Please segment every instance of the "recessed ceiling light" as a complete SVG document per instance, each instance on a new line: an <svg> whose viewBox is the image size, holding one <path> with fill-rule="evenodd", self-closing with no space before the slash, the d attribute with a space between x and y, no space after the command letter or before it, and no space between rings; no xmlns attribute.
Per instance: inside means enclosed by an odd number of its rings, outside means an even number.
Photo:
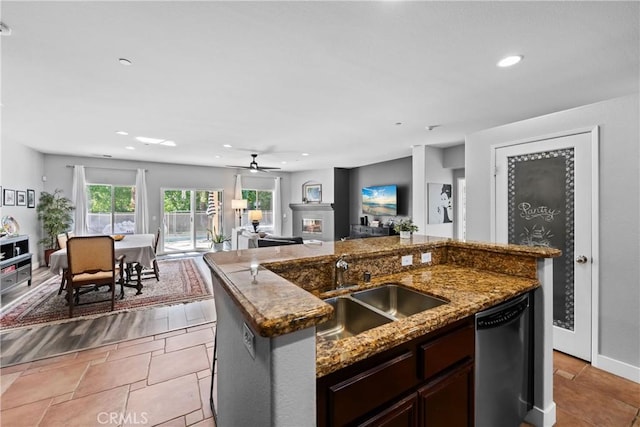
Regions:
<svg viewBox="0 0 640 427"><path fill-rule="evenodd" d="M222 157L220 155L216 155L215 158L218 159Z"/></svg>
<svg viewBox="0 0 640 427"><path fill-rule="evenodd" d="M398 126L402 125L402 122L396 122L395 125Z"/></svg>
<svg viewBox="0 0 640 427"><path fill-rule="evenodd" d="M303 156L308 156L311 154L305 152L305 153L300 154Z"/></svg>
<svg viewBox="0 0 640 427"><path fill-rule="evenodd" d="M134 138L140 142L147 144L158 144L166 140L163 139L153 138L141 136L138 136Z"/></svg>
<svg viewBox="0 0 640 427"><path fill-rule="evenodd" d="M177 144L173 141L167 140L160 143L160 145L175 147L176 145Z"/></svg>
<svg viewBox="0 0 640 427"><path fill-rule="evenodd" d="M223 147L226 148L230 148L233 147L229 144L224 144Z"/></svg>
<svg viewBox="0 0 640 427"><path fill-rule="evenodd" d="M131 150L135 150L135 147L131 146L126 146L125 149Z"/></svg>
<svg viewBox="0 0 640 427"><path fill-rule="evenodd" d="M426 130L431 131L436 128L440 126L441 125L428 125L424 128L426 128Z"/></svg>
<svg viewBox="0 0 640 427"><path fill-rule="evenodd" d="M124 131L116 131L115 133L119 135L123 135L124 136L129 135L128 132Z"/></svg>
<svg viewBox="0 0 640 427"><path fill-rule="evenodd" d="M281 161L281 165L282 163L283 165L288 163L285 161Z"/></svg>
<svg viewBox="0 0 640 427"><path fill-rule="evenodd" d="M523 58L523 56L521 55L514 55L512 56L508 56L500 60L497 64L498 67L509 67L515 65L520 62Z"/></svg>
<svg viewBox="0 0 640 427"><path fill-rule="evenodd" d="M120 58L119 57L118 62L123 65L128 66L132 65L132 62L129 60L125 58Z"/></svg>

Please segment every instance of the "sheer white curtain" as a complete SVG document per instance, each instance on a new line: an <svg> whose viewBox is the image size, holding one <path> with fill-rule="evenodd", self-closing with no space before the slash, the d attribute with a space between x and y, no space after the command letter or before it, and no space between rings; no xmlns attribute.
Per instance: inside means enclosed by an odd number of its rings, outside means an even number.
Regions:
<svg viewBox="0 0 640 427"><path fill-rule="evenodd" d="M74 231L76 235L80 236L85 234L87 229L87 222L86 218L88 202L87 204L85 169L83 165L74 165L73 172L72 202L75 208L74 213Z"/></svg>
<svg viewBox="0 0 640 427"><path fill-rule="evenodd" d="M273 231L276 236L280 236L282 233L282 223L281 200L281 177L275 177L275 181L273 197Z"/></svg>
<svg viewBox="0 0 640 427"><path fill-rule="evenodd" d="M239 173L238 175L237 173L236 178L235 190L233 199L238 200L243 199L242 194L242 177Z"/></svg>
<svg viewBox="0 0 640 427"><path fill-rule="evenodd" d="M135 195L135 234L143 234L148 233L149 225L148 205L147 198L146 171L143 169L137 169Z"/></svg>

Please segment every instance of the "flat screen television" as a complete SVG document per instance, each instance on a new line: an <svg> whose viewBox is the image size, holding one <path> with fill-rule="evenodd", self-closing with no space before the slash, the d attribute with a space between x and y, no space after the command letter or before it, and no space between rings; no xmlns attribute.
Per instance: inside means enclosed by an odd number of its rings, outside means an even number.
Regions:
<svg viewBox="0 0 640 427"><path fill-rule="evenodd" d="M383 186L376 186L366 187L362 189L362 208L363 214L367 214L377 216L397 216L397 185L385 185Z"/></svg>

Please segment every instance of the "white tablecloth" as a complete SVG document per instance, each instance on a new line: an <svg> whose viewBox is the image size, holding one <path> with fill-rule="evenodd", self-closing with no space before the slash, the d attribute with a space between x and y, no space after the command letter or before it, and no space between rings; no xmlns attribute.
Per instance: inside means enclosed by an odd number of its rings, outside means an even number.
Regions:
<svg viewBox="0 0 640 427"><path fill-rule="evenodd" d="M151 234L133 234L131 235L125 235L124 239L120 241L115 241L114 249L116 258L125 254L124 262L129 263L137 262L146 268L151 268L155 258L154 245L155 235ZM67 256L66 249L61 249L51 254L49 267L52 272L59 275L63 269L67 268Z"/></svg>

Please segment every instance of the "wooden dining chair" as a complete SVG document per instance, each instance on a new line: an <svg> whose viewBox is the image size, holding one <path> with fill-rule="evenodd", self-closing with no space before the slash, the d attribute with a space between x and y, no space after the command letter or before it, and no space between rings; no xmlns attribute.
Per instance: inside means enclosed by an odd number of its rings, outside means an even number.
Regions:
<svg viewBox="0 0 640 427"><path fill-rule="evenodd" d="M85 237L73 237L67 240L67 259L68 263L66 275L66 285L69 308L69 318L73 317L73 310L75 305L80 305L80 295L97 289L101 286L108 285L110 289L110 298L105 300L87 302L83 304L111 301L111 311L114 311L116 282L119 281L123 286L124 256L115 257L114 240L109 236L87 236Z"/></svg>
<svg viewBox="0 0 640 427"><path fill-rule="evenodd" d="M67 247L68 233L62 233L57 235L57 242L59 249L64 249ZM57 295L61 295L62 291L65 289L66 279L66 269L63 269L62 273L62 277L59 290Z"/></svg>

